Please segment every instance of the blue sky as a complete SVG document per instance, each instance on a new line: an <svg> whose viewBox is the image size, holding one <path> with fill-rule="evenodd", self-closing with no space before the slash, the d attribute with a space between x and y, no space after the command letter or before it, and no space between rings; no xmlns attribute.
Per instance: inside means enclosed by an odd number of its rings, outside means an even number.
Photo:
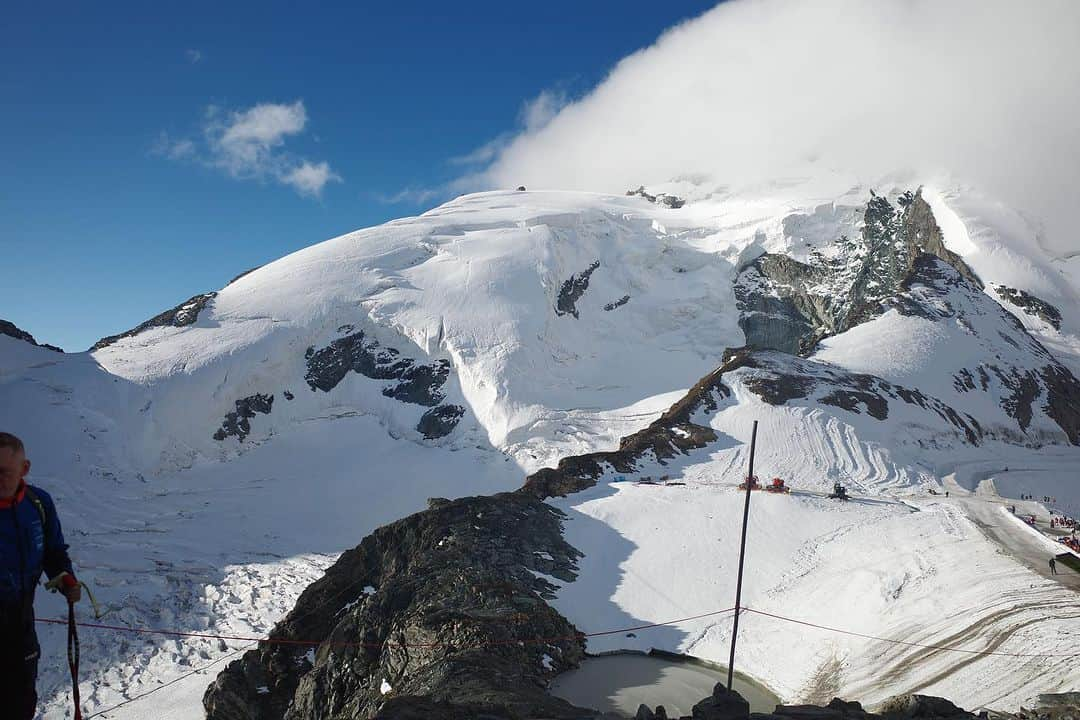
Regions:
<svg viewBox="0 0 1080 720"><path fill-rule="evenodd" d="M0 290L0 317L70 351L85 349L101 336L122 331L194 294L217 288L242 271L337 234L424 210L438 200L406 191L437 187L463 174L463 166L450 162L521 126L526 104L539 97L578 97L597 84L620 58L652 43L664 29L707 10L714 2L575 2L548 0L542 3L480 2L341 3L341 7L316 9L281 3L25 3L9 6L0 29L0 159L0 247L7 262Z"/></svg>

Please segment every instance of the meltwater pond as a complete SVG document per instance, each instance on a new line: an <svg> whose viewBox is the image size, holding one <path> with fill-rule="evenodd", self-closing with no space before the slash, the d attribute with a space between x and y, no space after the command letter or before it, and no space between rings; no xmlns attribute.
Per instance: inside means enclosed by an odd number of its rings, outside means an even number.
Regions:
<svg viewBox="0 0 1080 720"><path fill-rule="evenodd" d="M641 703L651 706L664 705L670 718L691 714L693 705L711 694L716 682L726 682L727 670L671 655L660 656L631 653L618 653L587 658L578 668L558 675L550 688L551 694L582 707L620 714L632 719ZM737 674L734 681L735 690L748 700L751 712L770 713L779 702L778 698L764 686Z"/></svg>

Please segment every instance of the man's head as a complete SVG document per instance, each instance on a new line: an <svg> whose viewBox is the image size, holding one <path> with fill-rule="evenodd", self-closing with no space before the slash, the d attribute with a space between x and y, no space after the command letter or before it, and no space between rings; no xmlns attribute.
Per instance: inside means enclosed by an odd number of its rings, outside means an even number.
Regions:
<svg viewBox="0 0 1080 720"><path fill-rule="evenodd" d="M8 433L0 432L0 499L13 497L30 469L30 461L26 459L24 444L18 437Z"/></svg>

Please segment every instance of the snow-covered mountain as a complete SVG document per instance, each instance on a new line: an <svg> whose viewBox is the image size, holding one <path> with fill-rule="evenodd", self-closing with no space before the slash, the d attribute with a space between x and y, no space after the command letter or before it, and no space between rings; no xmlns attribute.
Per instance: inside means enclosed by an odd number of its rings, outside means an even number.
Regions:
<svg viewBox="0 0 1080 720"><path fill-rule="evenodd" d="M758 467L804 490L825 491L838 481L879 501L840 509L816 496L767 499L768 523L800 529L771 534L757 527L755 559L779 579L751 602L785 610L798 596L845 608L861 633L916 632L928 642L948 636L948 623L975 604L1007 603L1024 589L1051 597L1055 588L1016 561L999 555L960 508L920 499L932 487L1056 496L1065 511L1080 513L1080 256L1057 258L1040 248L1038 225L965 187L886 183L870 188L837 176L734 189L686 179L625 196L562 192L490 192L461 197L426 213L323 242L246 273L84 353L62 354L32 344L13 331L0 335L0 424L26 439L39 483L55 492L81 570L124 622L263 634L334 557L377 527L424 507L426 499L532 487L568 513L567 540L584 554L578 579L561 587L554 605L580 628L665 619L729 605L730 532L713 524L737 510L731 488L744 474L751 423L759 420ZM788 699L799 699L826 660L858 669L837 675L837 688L872 698L886 693L874 678L889 667L895 685L944 687L959 701L1009 704L1080 676L1065 665L1025 674L991 658L954 670L945 661L890 658L866 642L822 645L817 635L778 672L767 660L780 632L763 629L751 643L749 670ZM224 651L211 641L121 646L103 636L84 640L89 673L83 697L97 707ZM718 625L631 642L721 659L725 631ZM1027 645L1051 652L1063 643L1058 620L1024 628ZM182 684L175 717L200 717L201 677ZM667 496L613 482L619 476L681 479ZM55 652L44 678L57 691L63 675ZM974 692L975 678L996 684L993 693ZM877 533L889 550L864 548ZM996 583L968 588L989 572Z"/></svg>

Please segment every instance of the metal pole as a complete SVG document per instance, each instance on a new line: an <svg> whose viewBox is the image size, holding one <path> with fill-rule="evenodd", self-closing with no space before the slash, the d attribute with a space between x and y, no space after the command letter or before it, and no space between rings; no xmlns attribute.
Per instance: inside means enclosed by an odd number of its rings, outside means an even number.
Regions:
<svg viewBox="0 0 1080 720"><path fill-rule="evenodd" d="M740 549L734 619L729 662L727 688L731 692L733 681L736 645L741 607L741 595L748 521L752 483L754 474L754 461L758 420L753 423L749 462L749 470L746 482L745 502Z"/></svg>

